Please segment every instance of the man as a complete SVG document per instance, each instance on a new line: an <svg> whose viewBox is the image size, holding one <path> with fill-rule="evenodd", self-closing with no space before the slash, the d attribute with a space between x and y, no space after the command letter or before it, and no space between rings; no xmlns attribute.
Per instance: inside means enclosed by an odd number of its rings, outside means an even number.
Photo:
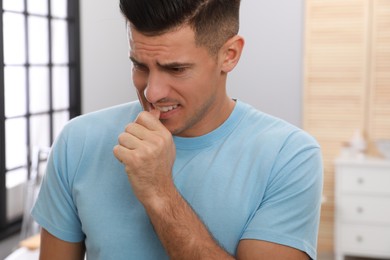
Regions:
<svg viewBox="0 0 390 260"><path fill-rule="evenodd" d="M130 50L129 57L133 64L132 78L140 100L73 119L65 128L53 147L39 197L32 214L42 227L41 259L83 259L85 253L91 259L315 259L322 184L322 171L320 151L316 142L304 132L285 122L265 114L238 100L231 99L226 92L226 76L238 63L245 42L238 32L239 0L120 0L120 8L126 18Z"/></svg>

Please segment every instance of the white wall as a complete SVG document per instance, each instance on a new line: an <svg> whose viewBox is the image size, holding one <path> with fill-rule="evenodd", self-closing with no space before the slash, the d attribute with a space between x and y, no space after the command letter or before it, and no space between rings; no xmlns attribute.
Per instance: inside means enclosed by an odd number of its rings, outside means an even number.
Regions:
<svg viewBox="0 0 390 260"><path fill-rule="evenodd" d="M263 0L242 0L241 13L241 25L240 34L246 38L246 45L240 64L230 76L228 83L228 90L231 96L245 101L266 112L280 117L296 125L301 126L302 78L303 15L304 11L303 0L277 0L273 1ZM83 109L84 113L112 105L122 103L137 98L131 86L130 69L130 64L127 57L127 45L124 21L119 11L118 0L111 1L83 0L81 4L82 30L82 65Z"/></svg>
<svg viewBox="0 0 390 260"><path fill-rule="evenodd" d="M246 101L261 110L282 118L300 127L302 121L301 114L302 98L303 34L304 0L277 0L273 1L265 0L242 0L241 9L241 20L240 33L246 40L246 44L242 58L237 68L231 73L228 88L230 95Z"/></svg>
<svg viewBox="0 0 390 260"><path fill-rule="evenodd" d="M123 103L136 98L131 84L130 71L130 62L128 58L128 47L127 43L125 22L119 10L119 0L80 0L81 32L81 54L82 112L85 113L117 104Z"/></svg>

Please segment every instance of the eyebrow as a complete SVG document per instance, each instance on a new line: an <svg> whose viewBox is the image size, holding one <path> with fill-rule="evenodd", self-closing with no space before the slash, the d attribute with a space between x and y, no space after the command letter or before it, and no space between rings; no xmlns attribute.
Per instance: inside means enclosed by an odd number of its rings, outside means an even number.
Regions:
<svg viewBox="0 0 390 260"><path fill-rule="evenodd" d="M174 62L163 64L157 62L157 66L164 69L176 68L193 67L194 65L194 63L184 63ZM131 55L130 59L133 63L142 66L147 66L143 63L138 61L133 57Z"/></svg>
<svg viewBox="0 0 390 260"><path fill-rule="evenodd" d="M134 64L141 65L145 66L146 65L136 60L134 57L130 56L129 58Z"/></svg>

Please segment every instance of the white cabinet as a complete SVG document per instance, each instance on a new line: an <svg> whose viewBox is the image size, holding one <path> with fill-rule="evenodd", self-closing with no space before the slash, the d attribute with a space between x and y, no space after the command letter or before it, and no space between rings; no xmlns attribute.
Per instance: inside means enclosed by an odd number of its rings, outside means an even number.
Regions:
<svg viewBox="0 0 390 260"><path fill-rule="evenodd" d="M351 159L342 158L338 158L335 163L336 170L335 173L335 251L337 260L344 259L345 255L381 258L390 258L390 160L385 160L377 158Z"/></svg>

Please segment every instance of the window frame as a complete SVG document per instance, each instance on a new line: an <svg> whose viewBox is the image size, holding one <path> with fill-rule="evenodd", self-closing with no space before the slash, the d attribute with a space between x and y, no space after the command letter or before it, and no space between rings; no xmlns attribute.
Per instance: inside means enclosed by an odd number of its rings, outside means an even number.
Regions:
<svg viewBox="0 0 390 260"><path fill-rule="evenodd" d="M80 0L67 0L67 17L63 19L67 21L68 31L68 62L67 67L69 70L69 105L67 109L63 109L69 113L69 119L73 118L81 114L81 78L80 45ZM12 221L7 221L7 199L6 176L7 169L6 166L6 134L5 129L6 125L5 106L5 97L4 70L5 66L4 59L3 13L3 0L0 0L0 92L0 183L0 240L20 230L22 217ZM49 69L49 78L50 92L53 88L52 75L53 64L50 56L52 43L51 40L51 21L55 19L51 15L50 5L52 0L47 0L48 8L48 14L44 16L48 19L49 26L48 31L49 39L49 63L47 66ZM53 116L57 110L53 109L53 104L50 104L50 110L44 113L50 116L50 145L53 141ZM28 147L27 173L30 174L31 163L30 156L31 147ZM28 0L24 0L25 10L23 13L25 20L28 16L27 7ZM28 123L31 115L27 106L27 114L25 117ZM26 127L26 134L28 139L30 133L29 124ZM27 69L31 66L27 63L22 66ZM51 101L54 93L49 93ZM27 77L26 83L27 88L29 79ZM25 28L26 37L28 28ZM28 93L26 103L28 104Z"/></svg>

